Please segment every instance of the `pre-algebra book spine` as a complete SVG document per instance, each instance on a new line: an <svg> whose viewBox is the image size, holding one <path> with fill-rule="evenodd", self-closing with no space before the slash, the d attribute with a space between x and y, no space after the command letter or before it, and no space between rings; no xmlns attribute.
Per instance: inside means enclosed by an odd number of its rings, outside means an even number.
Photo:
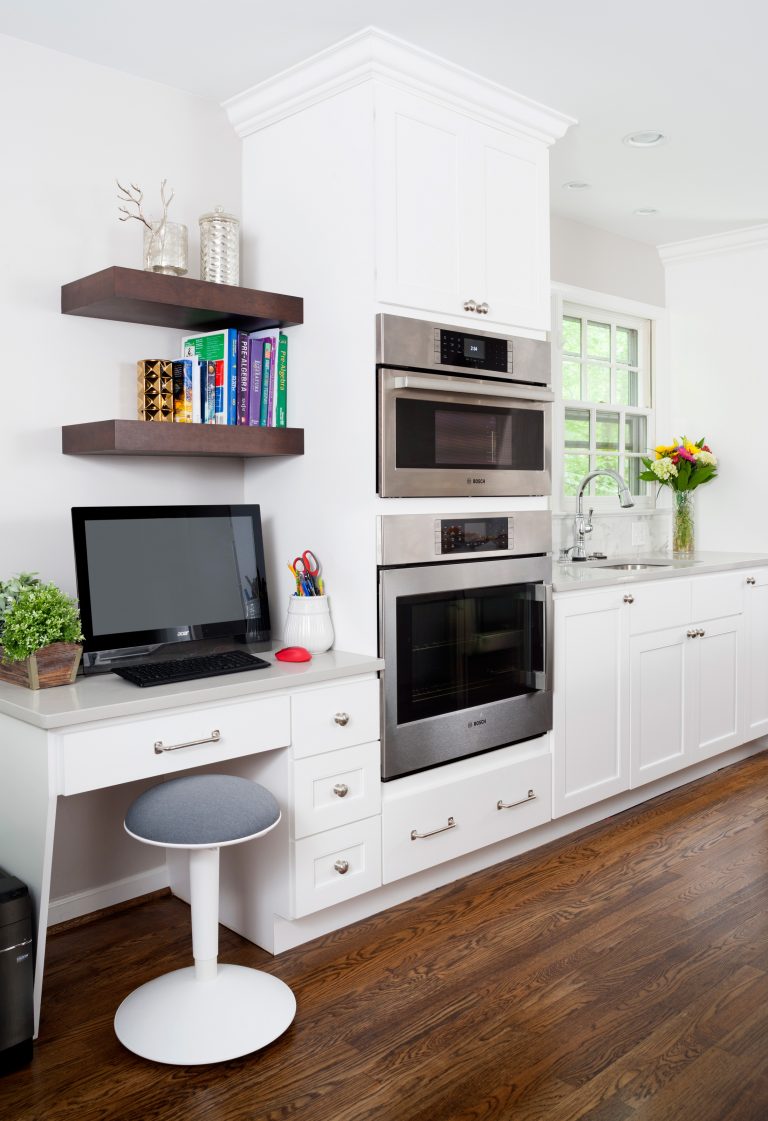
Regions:
<svg viewBox="0 0 768 1121"><path fill-rule="evenodd" d="M238 331L238 368L237 391L237 425L248 425L248 409L250 366L249 362L250 352L248 333Z"/></svg>
<svg viewBox="0 0 768 1121"><path fill-rule="evenodd" d="M238 385L239 363L239 332L235 329L227 329L227 346L228 364L225 370L225 424L236 425L238 421Z"/></svg>
<svg viewBox="0 0 768 1121"><path fill-rule="evenodd" d="M288 338L284 332L280 332L278 347L277 374L275 415L275 427L287 427L287 373L288 351Z"/></svg>

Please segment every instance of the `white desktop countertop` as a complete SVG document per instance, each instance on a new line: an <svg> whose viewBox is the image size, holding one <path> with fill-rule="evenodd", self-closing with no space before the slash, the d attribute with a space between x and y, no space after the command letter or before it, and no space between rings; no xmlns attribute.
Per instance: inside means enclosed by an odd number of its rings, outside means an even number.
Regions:
<svg viewBox="0 0 768 1121"><path fill-rule="evenodd" d="M54 729L87 722L130 716L171 708L212 703L278 691L289 688L323 685L342 678L377 672L384 668L384 662L378 658L333 650L326 653L313 655L311 661L300 663L278 662L272 651L258 651L258 656L271 663L270 668L145 688L138 687L111 673L79 677L75 684L37 690L0 682L0 713L44 729Z"/></svg>
<svg viewBox="0 0 768 1121"><path fill-rule="evenodd" d="M669 554L624 555L596 561L553 563L553 590L557 593L630 584L761 566L768 566L768 555L762 554L727 552L698 552L689 558L675 557ZM616 570L605 566L622 562L633 563L654 563L661 566L632 571Z"/></svg>

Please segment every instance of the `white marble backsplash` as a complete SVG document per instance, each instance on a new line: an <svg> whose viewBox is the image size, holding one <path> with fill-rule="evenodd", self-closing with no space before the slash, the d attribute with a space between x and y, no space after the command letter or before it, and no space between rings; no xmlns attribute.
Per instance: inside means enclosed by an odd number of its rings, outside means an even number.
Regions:
<svg viewBox="0 0 768 1121"><path fill-rule="evenodd" d="M609 557L619 555L639 555L671 551L672 513L668 507L649 513L635 513L631 510L607 513L593 513L592 518L593 530L586 540L587 553L603 552ZM573 514L552 514L553 536L553 554L556 559L563 548L573 545L576 541Z"/></svg>

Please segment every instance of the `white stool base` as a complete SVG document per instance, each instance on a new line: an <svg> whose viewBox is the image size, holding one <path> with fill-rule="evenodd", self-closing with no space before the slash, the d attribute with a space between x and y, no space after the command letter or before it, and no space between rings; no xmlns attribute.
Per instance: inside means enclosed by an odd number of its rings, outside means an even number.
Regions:
<svg viewBox="0 0 768 1121"><path fill-rule="evenodd" d="M216 978L210 981L196 980L194 967L180 969L154 979L135 990L119 1005L114 1022L116 1036L126 1048L144 1058L167 1064L194 1065L219 1062L238 1057L264 1047L284 1032L295 1018L296 1002L292 990L279 979L258 970L234 965L219 965Z"/></svg>

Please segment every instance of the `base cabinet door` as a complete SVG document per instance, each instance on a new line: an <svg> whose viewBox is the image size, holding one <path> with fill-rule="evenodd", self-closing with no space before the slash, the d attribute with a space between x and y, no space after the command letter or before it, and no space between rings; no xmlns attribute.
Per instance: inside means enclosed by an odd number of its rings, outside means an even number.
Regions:
<svg viewBox="0 0 768 1121"><path fill-rule="evenodd" d="M559 817L626 790L629 786L628 682L625 630L627 606L621 591L613 589L582 596L567 596L555 602L555 670L553 760L553 817Z"/></svg>
<svg viewBox="0 0 768 1121"><path fill-rule="evenodd" d="M689 760L685 747L690 740L689 729L695 718L690 662L694 652L693 641L681 626L631 637L630 644L629 687L630 727L631 787L636 787L665 776L687 765Z"/></svg>
<svg viewBox="0 0 768 1121"><path fill-rule="evenodd" d="M768 733L768 568L760 568L747 573L745 577L745 671L743 684L742 740L748 741Z"/></svg>
<svg viewBox="0 0 768 1121"><path fill-rule="evenodd" d="M691 763L726 751L743 741L740 725L741 689L740 670L743 663L741 654L743 621L740 615L698 623L692 665L695 669L692 691L695 719L691 722L689 755Z"/></svg>

